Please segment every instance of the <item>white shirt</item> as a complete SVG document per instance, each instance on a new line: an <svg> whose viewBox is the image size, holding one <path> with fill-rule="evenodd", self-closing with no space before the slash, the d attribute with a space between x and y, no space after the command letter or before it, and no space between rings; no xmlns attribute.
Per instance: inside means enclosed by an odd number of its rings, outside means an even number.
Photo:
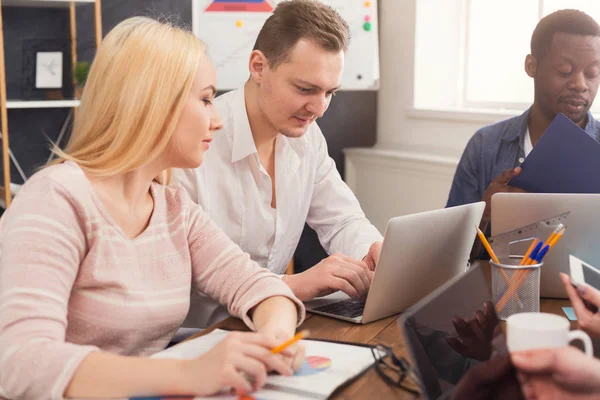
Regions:
<svg viewBox="0 0 600 400"><path fill-rule="evenodd" d="M328 154L325 138L315 122L310 125L305 135L299 138L277 137L275 147L276 210L271 207L272 191L271 179L259 159L247 116L243 88L219 96L214 102L223 121L224 129L215 133L210 149L205 153L202 166L192 170L175 170L174 176L233 241L262 267L267 268L277 274L283 274L294 253L306 222L316 231L323 246L329 254L338 252L360 260L366 255L371 244L382 239L381 234L366 218L354 194L342 180L333 161ZM184 326L205 327L227 317L226 311L209 298L192 299L191 309ZM212 317L201 319L201 315L207 316L212 313Z"/></svg>
<svg viewBox="0 0 600 400"><path fill-rule="evenodd" d="M532 150L534 148L533 147L530 135L529 129L527 128L524 138L524 152L526 158Z"/></svg>

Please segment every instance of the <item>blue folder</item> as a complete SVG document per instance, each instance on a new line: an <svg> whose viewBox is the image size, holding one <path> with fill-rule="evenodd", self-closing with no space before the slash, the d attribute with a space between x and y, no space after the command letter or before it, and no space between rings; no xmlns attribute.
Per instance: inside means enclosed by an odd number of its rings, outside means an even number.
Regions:
<svg viewBox="0 0 600 400"><path fill-rule="evenodd" d="M534 193L600 193L600 179L597 175L600 171L600 143L593 138L587 133L563 114L558 114L539 141L521 165L522 169L521 173L510 181L509 185L521 188Z"/></svg>

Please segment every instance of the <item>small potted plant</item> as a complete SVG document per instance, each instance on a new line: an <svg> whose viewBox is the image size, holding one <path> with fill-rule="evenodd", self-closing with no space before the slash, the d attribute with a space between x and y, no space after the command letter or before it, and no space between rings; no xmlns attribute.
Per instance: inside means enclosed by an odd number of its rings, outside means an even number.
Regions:
<svg viewBox="0 0 600 400"><path fill-rule="evenodd" d="M90 63L86 61L77 62L75 68L75 99L81 99L82 94L84 85L90 68Z"/></svg>

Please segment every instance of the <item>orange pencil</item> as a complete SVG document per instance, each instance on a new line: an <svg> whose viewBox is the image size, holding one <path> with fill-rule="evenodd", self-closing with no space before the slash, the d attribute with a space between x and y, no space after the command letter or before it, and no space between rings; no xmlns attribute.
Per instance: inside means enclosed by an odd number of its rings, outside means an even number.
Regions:
<svg viewBox="0 0 600 400"><path fill-rule="evenodd" d="M309 330L303 330L299 332L294 336L294 337L288 340L276 347L272 349L271 348L271 353L275 354L279 353L291 345L295 343L300 340L309 336L310 332Z"/></svg>

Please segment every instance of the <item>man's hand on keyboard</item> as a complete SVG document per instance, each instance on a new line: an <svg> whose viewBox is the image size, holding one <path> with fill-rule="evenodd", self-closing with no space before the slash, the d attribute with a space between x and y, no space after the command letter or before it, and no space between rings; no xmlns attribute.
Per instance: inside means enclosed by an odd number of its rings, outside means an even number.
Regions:
<svg viewBox="0 0 600 400"><path fill-rule="evenodd" d="M375 242L371 245L367 255L362 260L366 263L370 270L374 271L379 260L382 248L383 242L379 241Z"/></svg>
<svg viewBox="0 0 600 400"><path fill-rule="evenodd" d="M370 287L374 272L370 270L365 262L353 259L338 253L336 253L323 260L318 264L306 271L295 275L285 275L283 279L301 301L306 301L333 293L340 290L347 294L353 299L364 300Z"/></svg>

